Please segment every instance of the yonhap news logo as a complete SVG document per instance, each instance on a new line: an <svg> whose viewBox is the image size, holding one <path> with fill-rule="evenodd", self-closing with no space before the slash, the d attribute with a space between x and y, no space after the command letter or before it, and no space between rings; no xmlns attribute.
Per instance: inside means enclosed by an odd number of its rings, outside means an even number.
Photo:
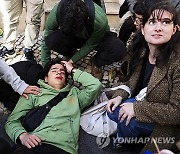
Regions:
<svg viewBox="0 0 180 154"><path fill-rule="evenodd" d="M105 136L100 135L96 138L96 142L99 148L104 148L110 144L110 142L114 143L112 144L117 146L115 147L121 147L123 143L124 144L148 144L146 143L150 142L154 144L155 141L158 144L174 144L175 142L175 137L151 137L153 138L149 137L110 137L112 138Z"/></svg>
<svg viewBox="0 0 180 154"><path fill-rule="evenodd" d="M96 137L96 142L98 146L98 147L102 149L110 144L110 137L99 135Z"/></svg>
<svg viewBox="0 0 180 154"><path fill-rule="evenodd" d="M122 144L145 144L149 142L154 143L154 141L153 141L154 139L157 144L174 144L175 142L175 137L153 137L155 138L147 137L119 137L117 138L113 138L113 142L115 143Z"/></svg>

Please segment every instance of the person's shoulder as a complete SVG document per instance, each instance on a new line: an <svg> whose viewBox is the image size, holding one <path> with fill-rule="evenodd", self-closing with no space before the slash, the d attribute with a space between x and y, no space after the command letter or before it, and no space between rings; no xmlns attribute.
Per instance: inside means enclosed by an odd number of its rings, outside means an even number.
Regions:
<svg viewBox="0 0 180 154"><path fill-rule="evenodd" d="M107 17L106 13L103 8L102 8L98 5L94 3L95 11L95 18L96 18L100 19L103 18L107 19Z"/></svg>

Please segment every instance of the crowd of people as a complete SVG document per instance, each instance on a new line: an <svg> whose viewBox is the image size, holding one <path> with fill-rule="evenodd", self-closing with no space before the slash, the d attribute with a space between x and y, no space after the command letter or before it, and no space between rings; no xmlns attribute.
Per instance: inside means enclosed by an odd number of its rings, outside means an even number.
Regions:
<svg viewBox="0 0 180 154"><path fill-rule="evenodd" d="M3 17L2 20L4 25L3 44L0 53L0 86L3 92L0 92L0 99L12 111L7 120L5 127L6 132L14 143L14 147L8 148L7 143L4 139L0 138L0 151L16 154L28 154L55 153L59 154L70 153L78 153L78 141L81 111L89 106L96 99L102 88L101 81L103 73L101 67L116 62L122 62L118 73L119 81L119 85L127 87L105 93L109 99L107 106L107 114L110 119L117 123L116 142L120 138L136 137L163 138L174 138L174 142L165 142L157 143L160 149L169 149L173 151L177 150L176 143L180 138L180 98L179 94L180 88L180 8L180 2L175 0L127 0L123 1L119 12L120 18L124 20L121 24L119 35L110 31L107 16L101 0L97 1L83 0L62 0L54 6L46 20L43 40L41 46L41 56L42 66L36 63L32 48L37 41L40 29L40 19L43 13L43 0L28 0L24 1L10 0L3 0L0 6ZM24 52L27 62L19 62L11 67L5 62L4 57L15 55L14 44L16 37L17 26L23 7L23 2L25 2L26 8L26 23L24 43ZM22 123L22 118L30 111L34 108L44 105L55 97L63 92L67 93L57 105L50 107L49 111L39 126L32 131L26 130ZM97 52L91 60L91 74L74 67L75 63L94 50ZM157 147L151 140L143 146L142 153L148 149L153 152L157 152ZM51 49L64 57L62 59L56 58L51 60ZM81 83L82 87L78 87L73 84L75 82ZM70 77L74 81L71 85L68 81ZM122 17L127 15L127 19ZM28 75L28 73L31 67L31 71ZM34 75L30 75L33 71Z"/></svg>

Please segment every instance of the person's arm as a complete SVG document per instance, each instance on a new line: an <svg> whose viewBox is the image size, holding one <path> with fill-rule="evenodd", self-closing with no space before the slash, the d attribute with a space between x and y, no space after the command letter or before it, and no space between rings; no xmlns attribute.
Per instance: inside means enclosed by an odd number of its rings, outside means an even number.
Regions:
<svg viewBox="0 0 180 154"><path fill-rule="evenodd" d="M94 101L94 100L99 93L102 87L102 85L100 81L96 78L95 78L90 74L86 72L80 71L82 70L77 69L73 75L73 80L78 82L82 84L83 88L78 94L79 102L81 110L82 109Z"/></svg>
<svg viewBox="0 0 180 154"><path fill-rule="evenodd" d="M6 83L10 84L14 91L19 93L19 94L23 96L27 99L28 98L27 94L38 94L40 90L37 86L30 86L27 84L22 80L20 78L16 73L14 69L5 62L3 58L0 58L0 78L4 80Z"/></svg>
<svg viewBox="0 0 180 154"><path fill-rule="evenodd" d="M175 125L179 125L180 123L180 94L179 96L180 88L180 70L179 61L172 72L173 72L171 76L172 89L170 92L170 97L169 102L165 104L166 103L161 102L157 103L158 102L137 101L137 103L134 103L134 108L135 116L138 121L147 122L152 123L150 122L157 123L162 125L166 124Z"/></svg>
<svg viewBox="0 0 180 154"><path fill-rule="evenodd" d="M108 25L108 21L105 13L103 9L95 5L95 11L96 9L95 15L94 26L94 30L90 37L82 47L78 52L77 50L77 53L70 59L74 62L76 62L84 57L89 53L94 50L96 46L97 47L103 38L106 31L108 31L109 27Z"/></svg>
<svg viewBox="0 0 180 154"><path fill-rule="evenodd" d="M86 72L81 71L81 70L74 68L71 63L64 61L63 62L65 65L68 73L71 73L72 76L74 81L81 83L83 87L83 89L78 92L78 98L80 106L81 110L82 109L91 103L99 93L101 89L102 85L100 81L96 78L94 77L90 74Z"/></svg>
<svg viewBox="0 0 180 154"><path fill-rule="evenodd" d="M20 120L21 117L25 115L26 115L27 112L32 108L33 108L33 99L31 94L29 98L27 101L24 97L20 97L20 98L15 108L8 118L6 123L5 125L5 129L7 133L12 140L12 141L16 143L18 138L22 133L26 133L26 131L22 126Z"/></svg>
<svg viewBox="0 0 180 154"><path fill-rule="evenodd" d="M46 20L45 26L45 30L41 46L41 56L42 66L44 67L47 62L51 59L51 53L49 49L47 47L45 43L45 38L52 32L57 29L58 29L58 24L56 19L56 15L57 9L58 4L57 3L51 11Z"/></svg>

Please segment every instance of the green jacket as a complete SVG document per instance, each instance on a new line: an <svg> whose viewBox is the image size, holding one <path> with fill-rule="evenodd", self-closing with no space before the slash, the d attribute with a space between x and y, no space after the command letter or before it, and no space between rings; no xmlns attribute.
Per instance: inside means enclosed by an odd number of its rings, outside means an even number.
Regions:
<svg viewBox="0 0 180 154"><path fill-rule="evenodd" d="M109 31L108 21L105 13L103 9L94 3L95 9L94 29L94 30L90 37L86 28L85 28L78 34L76 36L81 38L88 39L86 42L79 51L77 51L75 55L72 57L71 58L73 62L75 62L83 58L84 57L94 49L101 41L106 31ZM47 18L45 26L44 38L46 37L52 32L58 29L59 28L56 17L57 8L58 4L56 4L52 10ZM45 43L44 39L43 39L41 47L41 58L43 67L50 59L50 55L51 53L50 51L47 47Z"/></svg>
<svg viewBox="0 0 180 154"><path fill-rule="evenodd" d="M34 134L42 139L43 143L47 143L53 145L62 149L70 153L77 153L78 147L78 141L80 122L80 115L81 109L90 104L95 98L101 89L101 82L97 79L92 76L88 73L77 70L74 75L73 79L78 82L82 84L83 86L82 90L79 90L77 87L68 85L59 91L54 89L48 85L42 80L38 81L42 91L38 96L34 95L29 95L29 99L27 100L22 96L19 101L14 110L9 117L5 127L7 133L14 142L16 142L19 135L26 131L22 126L20 122L20 118L25 115L31 109L36 106L40 106L46 103L51 99L57 95L61 91L70 91L67 97L62 100L59 104L52 108L43 121L33 132L28 132Z"/></svg>

